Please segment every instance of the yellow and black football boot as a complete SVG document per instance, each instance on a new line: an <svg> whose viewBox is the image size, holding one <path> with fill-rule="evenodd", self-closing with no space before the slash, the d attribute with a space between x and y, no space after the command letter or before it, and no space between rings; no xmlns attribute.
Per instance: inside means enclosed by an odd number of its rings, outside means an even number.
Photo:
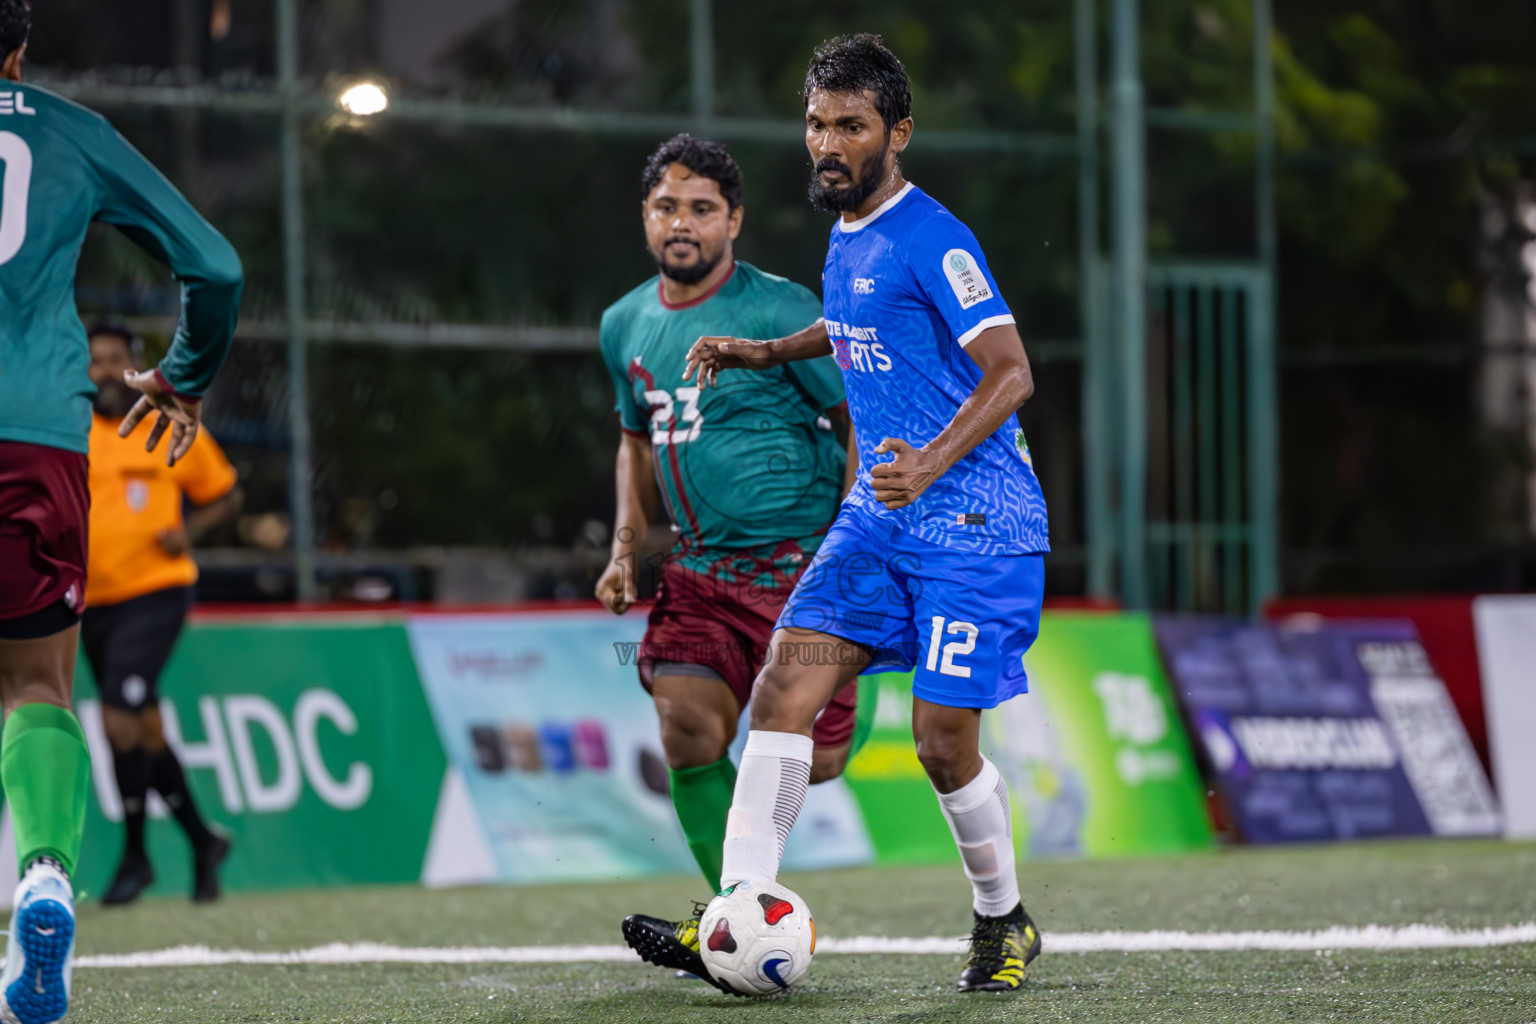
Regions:
<svg viewBox="0 0 1536 1024"><path fill-rule="evenodd" d="M699 926L701 916L707 905L695 901L693 916L680 921L670 921L646 915L637 914L626 917L621 926L626 943L647 962L693 975L724 991L728 991L710 976L700 954Z"/></svg>
<svg viewBox="0 0 1536 1024"><path fill-rule="evenodd" d="M1010 991L1018 989L1024 980L1028 966L1041 953L1042 943L1038 929L1020 904L1013 912L1002 917L986 917L976 914L972 933L969 959L958 983L959 991Z"/></svg>

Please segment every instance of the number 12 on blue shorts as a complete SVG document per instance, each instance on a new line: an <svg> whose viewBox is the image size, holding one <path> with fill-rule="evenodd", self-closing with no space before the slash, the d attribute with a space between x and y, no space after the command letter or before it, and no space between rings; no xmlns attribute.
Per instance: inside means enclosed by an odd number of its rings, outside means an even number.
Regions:
<svg viewBox="0 0 1536 1024"><path fill-rule="evenodd" d="M990 708L1028 689L1023 656L1038 634L1045 565L1041 554L987 555L931 543L904 532L886 519L846 505L780 616L776 627L816 630L872 647L876 657L865 673L913 670L913 696L944 706Z"/></svg>

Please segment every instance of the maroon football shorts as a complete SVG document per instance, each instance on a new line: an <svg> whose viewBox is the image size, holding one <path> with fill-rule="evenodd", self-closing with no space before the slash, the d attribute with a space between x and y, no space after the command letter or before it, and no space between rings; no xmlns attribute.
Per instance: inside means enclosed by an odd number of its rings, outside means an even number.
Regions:
<svg viewBox="0 0 1536 1024"><path fill-rule="evenodd" d="M747 706L757 674L761 670L777 618L790 593L791 586L765 587L753 584L720 581L670 561L665 565L658 598L650 613L638 663L641 682L649 693L654 676L669 674L693 675L720 679L729 687L742 707ZM817 746L826 748L840 747L851 740L855 725L858 685L845 686L819 716L811 733Z"/></svg>
<svg viewBox="0 0 1536 1024"><path fill-rule="evenodd" d="M62 603L76 617L83 610L89 513L88 458L83 454L34 444L0 441L0 622L29 617Z"/></svg>

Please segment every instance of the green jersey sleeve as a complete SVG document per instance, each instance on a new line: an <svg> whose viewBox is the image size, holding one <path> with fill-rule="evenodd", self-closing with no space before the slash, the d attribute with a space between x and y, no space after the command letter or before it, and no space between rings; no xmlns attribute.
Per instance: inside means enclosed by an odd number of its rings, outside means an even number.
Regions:
<svg viewBox="0 0 1536 1024"><path fill-rule="evenodd" d="M819 410L826 410L840 405L847 400L841 373L831 355L810 360L800 360L785 364L788 374ZM788 292L778 304L775 314L776 337L784 337L798 332L823 317L822 303L812 292L800 285L791 285Z"/></svg>
<svg viewBox="0 0 1536 1024"><path fill-rule="evenodd" d="M619 418L622 429L630 433L645 434L645 420L635 400L632 385L628 373L628 366L623 357L621 319L610 310L603 315L600 328L600 347L603 360L615 387L615 411Z"/></svg>
<svg viewBox="0 0 1536 1024"><path fill-rule="evenodd" d="M181 317L172 343L158 369L175 392L192 399L202 396L226 357L232 341L243 287L243 271L235 250L131 144L103 120L96 138L85 151L101 185L102 193L96 219L116 227L147 252L166 263L182 285Z"/></svg>

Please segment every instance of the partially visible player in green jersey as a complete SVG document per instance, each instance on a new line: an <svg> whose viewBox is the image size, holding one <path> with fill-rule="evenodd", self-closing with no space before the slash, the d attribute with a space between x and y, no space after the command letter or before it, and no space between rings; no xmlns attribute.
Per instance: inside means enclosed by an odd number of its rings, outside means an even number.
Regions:
<svg viewBox="0 0 1536 1024"><path fill-rule="evenodd" d="M649 443L664 507L677 532L676 558L690 570L728 580L742 577L740 554L749 553L758 561L763 586L781 587L816 550L841 500L847 454L832 426L831 416L847 419L841 374L831 358L792 364L759 385L746 375L708 392L681 379L687 349L680 344L725 323L737 324L756 337L798 322L802 328L819 319L820 300L806 288L738 260L717 269L720 278L695 297L676 303L667 298L662 278L648 280L605 311L601 331L603 357L614 379L620 424L624 433Z"/></svg>
<svg viewBox="0 0 1536 1024"><path fill-rule="evenodd" d="M14 894L0 993L0 1020L17 1024L48 1024L67 1013L74 947L73 872L80 852L90 771L85 736L70 704L85 580L89 507L87 458L92 406L88 339L73 304L77 261L91 221L110 223L168 265L183 284L182 320L161 367L125 377L143 395L120 426L125 437L150 413L157 417L146 444L153 451L168 428L167 464L187 454L198 431L200 397L223 361L231 341L242 284L241 265L228 243L99 115L23 82L22 68L32 13L27 0L0 0L0 701L5 717L0 746L0 785L10 806L22 878Z"/></svg>
<svg viewBox="0 0 1536 1024"><path fill-rule="evenodd" d="M173 343L155 373L167 389L190 399L202 396L223 362L233 336L243 281L240 262L232 247L151 164L100 115L34 86L0 90L0 161L4 162L3 200L0 204L0 371L0 439L87 453L94 388L88 377L89 345L74 303L76 264L91 221L114 225L145 250L167 264L183 286L182 316Z"/></svg>
<svg viewBox="0 0 1536 1024"><path fill-rule="evenodd" d="M759 376L739 371L706 391L682 379L687 353L698 337L732 330L763 339L802 329L821 318L821 301L806 288L735 259L733 248L744 218L740 169L723 146L681 135L662 143L642 174L645 238L661 272L615 303L602 318L601 349L614 383L622 434L616 470L618 508L612 562L597 585L598 597L620 615L637 600L637 565L652 515L663 508L678 538L662 569L660 588L638 659L641 682L654 697L670 772L672 798L689 845L712 891L717 888L735 769L727 753L780 610L835 517L849 481L847 448L838 440L833 419L847 419L841 373L831 358L791 364ZM624 921L625 939L648 961L708 977L698 953L697 916L677 922L635 914ZM856 687L848 687L817 721L812 783L837 776L868 730L871 701L861 721Z"/></svg>

